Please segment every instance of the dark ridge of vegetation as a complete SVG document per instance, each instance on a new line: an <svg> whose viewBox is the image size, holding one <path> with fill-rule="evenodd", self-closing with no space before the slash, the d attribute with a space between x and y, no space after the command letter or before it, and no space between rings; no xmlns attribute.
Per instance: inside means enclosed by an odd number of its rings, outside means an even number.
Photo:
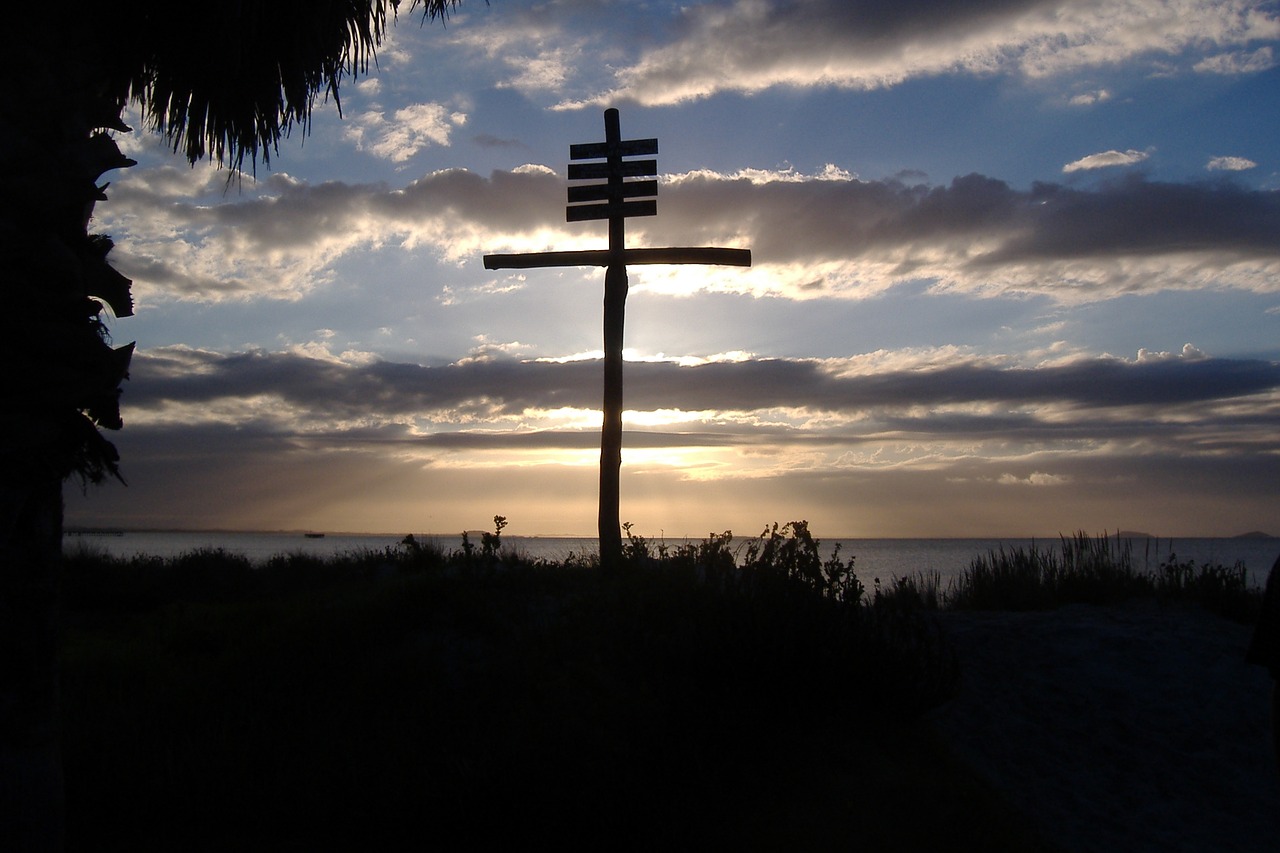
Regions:
<svg viewBox="0 0 1280 853"><path fill-rule="evenodd" d="M601 572L590 555L553 563L525 559L501 547L501 527L454 552L408 538L400 547L325 560L285 554L259 568L223 551L203 551L168 559L69 556L65 567L64 734L70 850L423 849L468 850L544 841L561 847L811 849L855 844L869 850L938 848L967 840L987 850L1045 849L1014 814L936 741L918 714L948 697L956 676L954 656L928 615L887 595L868 596L852 575L853 559L818 558L818 545L802 522L768 530L741 555L728 552L728 534L666 552L630 535L622 571Z"/></svg>

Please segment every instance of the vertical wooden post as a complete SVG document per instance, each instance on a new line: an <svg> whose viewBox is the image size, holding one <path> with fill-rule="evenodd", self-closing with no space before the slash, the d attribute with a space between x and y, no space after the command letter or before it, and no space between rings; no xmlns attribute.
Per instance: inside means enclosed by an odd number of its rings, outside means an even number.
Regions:
<svg viewBox="0 0 1280 853"><path fill-rule="evenodd" d="M617 569L621 559L620 499L620 477L622 433L623 387L623 334L628 280L625 263L625 218L621 215L609 217L609 246L610 262L607 268L603 309L604 366L603 413L600 466L600 487L598 517L598 532L601 566L605 569ZM605 111L606 145L617 146L621 138L618 110L610 109ZM620 187L623 181L620 170L614 169L608 180L611 188L617 187L617 195L621 197ZM614 155L609 158L611 165L622 157Z"/></svg>
<svg viewBox="0 0 1280 853"><path fill-rule="evenodd" d="M623 333L628 280L625 264L612 264L607 268L604 303L604 384L600 468L600 485L598 529L601 566L607 569L617 568L621 558L621 534L619 510L623 396Z"/></svg>

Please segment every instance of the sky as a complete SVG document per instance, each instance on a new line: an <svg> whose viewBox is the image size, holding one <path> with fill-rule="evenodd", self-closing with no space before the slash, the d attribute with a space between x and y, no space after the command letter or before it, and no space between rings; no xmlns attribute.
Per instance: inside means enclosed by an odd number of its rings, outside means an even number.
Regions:
<svg viewBox="0 0 1280 853"><path fill-rule="evenodd" d="M618 107L623 138L659 139L657 216L627 220L628 247L721 246L751 249L753 267L631 266L627 301L621 517L645 537L699 537L804 519L820 537L1041 536L1126 529L1166 536L1225 536L1280 527L1280 3L1248 0L728 0L681 2L465 0L443 26L402 10L370 73L345 82L340 104L317 102L309 135L297 130L241 180L208 163L191 167L137 121L117 141L139 165L115 173L90 227L115 239L112 263L134 281L136 315L108 321L116 344L138 341L115 441L127 485L67 486L67 524L142 528L456 533L507 516L509 535L595 535L602 386L602 269L484 270L483 254L605 248L605 222L565 222L569 144L604 140L603 109Z"/></svg>

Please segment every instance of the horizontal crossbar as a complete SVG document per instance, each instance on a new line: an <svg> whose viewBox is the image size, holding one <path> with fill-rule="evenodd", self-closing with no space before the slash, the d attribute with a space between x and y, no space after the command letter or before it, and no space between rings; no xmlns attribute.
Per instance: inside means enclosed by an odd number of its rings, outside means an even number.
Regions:
<svg viewBox="0 0 1280 853"><path fill-rule="evenodd" d="M656 180L642 180L638 181L627 181L617 186L606 183L581 185L568 187L568 203L574 203L601 200L611 200L615 198L631 198L651 196L657 196L658 185Z"/></svg>
<svg viewBox="0 0 1280 853"><path fill-rule="evenodd" d="M752 265L751 250L745 249L710 247L671 247L673 248L627 249L622 252L622 263L630 265L686 264L732 265L748 267ZM583 250L534 253L484 255L485 269L522 269L579 266L608 266L617 260L609 250Z"/></svg>
<svg viewBox="0 0 1280 853"><path fill-rule="evenodd" d="M622 217L653 216L657 214L657 201L652 199L637 201L625 202L611 202L603 204L570 205L566 209L566 221L571 222L606 219Z"/></svg>
<svg viewBox="0 0 1280 853"><path fill-rule="evenodd" d="M607 179L613 177L642 177L653 176L657 174L657 167L656 160L636 160L596 163L568 164L568 180L578 180Z"/></svg>
<svg viewBox="0 0 1280 853"><path fill-rule="evenodd" d="M605 142L578 144L570 144L570 160L593 159L601 159L612 156L630 156L653 155L658 153L658 142L656 138L648 139L621 140L613 144Z"/></svg>

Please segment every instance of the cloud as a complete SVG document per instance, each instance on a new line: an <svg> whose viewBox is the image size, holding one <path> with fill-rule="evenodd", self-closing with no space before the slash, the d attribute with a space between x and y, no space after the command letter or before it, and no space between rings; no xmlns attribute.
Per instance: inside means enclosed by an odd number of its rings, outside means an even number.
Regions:
<svg viewBox="0 0 1280 853"><path fill-rule="evenodd" d="M1091 444L1067 440L986 459L962 445L934 444L911 457L891 443L780 449L767 455L739 445L690 447L685 468L648 461L673 457L673 450L650 446L649 437L630 430L624 439L623 514L645 535L704 536L709 529L754 534L767 522L804 517L820 536L1044 536L1111 529L1120 524L1178 536L1227 535L1269 525L1268 510L1280 499L1278 454L1186 454L1179 448L1130 440ZM442 435L437 446L421 448L392 436L343 443L336 435L300 438L247 424L233 430L218 424L195 423L165 427L131 427L118 437L130 486L67 492L68 522L121 527L348 530L441 533L456 543L457 531L483 526L496 512L506 515L517 532L595 535L598 433L565 437L530 436L527 444L494 438L489 451ZM1009 446L999 435L990 447Z"/></svg>
<svg viewBox="0 0 1280 853"><path fill-rule="evenodd" d="M939 187L870 181L749 182L700 174L674 178L659 192L661 215L645 225L645 238L659 245L683 239L694 245L724 241L752 247L757 269L724 275L724 286L760 287L759 292L806 299L800 284L822 280L821 295L858 297L880 292L901 281L926 280L938 287L978 294L1043 293L1063 301L1101 298L1126 292L1228 286L1270 290L1280 257L1280 199L1274 194L1225 185L1156 183L1134 176L1086 190L1040 183L1023 192L986 176L968 175Z"/></svg>
<svg viewBox="0 0 1280 853"><path fill-rule="evenodd" d="M962 412L954 407L994 404L1005 407L1052 405L1067 411L1197 406L1206 411L1217 402L1259 396L1275 398L1280 390L1280 363L1210 358L1188 343L1179 356L1141 351L1137 359L1097 358L1027 367L957 355L937 364L934 360L881 367L864 359L720 359L688 367L660 360L627 364L627 406L632 410L736 413L786 410L859 416L882 409L913 419L919 411L936 410L981 420L982 410ZM516 361L500 354L514 344L490 349L485 356L436 367L360 357L344 361L327 353L250 351L226 354L175 346L138 354L126 399L135 410L158 412L171 405L201 409L225 400L263 401L263 411L277 411L303 422L348 421L367 425L425 418L479 420L523 417L534 411L597 408L601 366L599 359Z"/></svg>
<svg viewBox="0 0 1280 853"><path fill-rule="evenodd" d="M652 106L706 97L720 91L755 92L774 87L835 87L868 90L889 87L915 77L945 74L1016 73L1036 77L1153 58L1177 58L1209 48L1235 47L1280 37L1280 19L1270 8L1253 0L1069 0L1048 4L1032 0L895 3L849 2L845 0L736 0L683 7L672 39L651 48L616 72L616 86L605 95L561 103L562 109L629 99ZM1261 63L1255 57L1244 64L1252 69Z"/></svg>
<svg viewBox="0 0 1280 853"><path fill-rule="evenodd" d="M592 25L602 12L598 3L560 3L552 13L542 5L531 8L506 7L500 16L484 17L470 16L452 31L451 43L504 68L508 72L495 83L498 89L513 89L530 97L562 93L579 77L584 56L598 56L593 48L593 34L607 32L609 28L598 29ZM562 24L570 18L577 24L571 31Z"/></svg>
<svg viewBox="0 0 1280 853"><path fill-rule="evenodd" d="M975 357L953 349L798 360L738 358L685 366L672 362L627 363L625 456L628 506L641 506L647 494L667 507L731 501L738 520L783 512L838 506L845 515L866 501L911 513L957 512L981 495L981 517L1029 523L1032 507L1005 505L997 489L1034 503L1041 492L1055 496L1042 514L1046 525L1084 525L1087 519L1062 516L1116 497L1157 508L1165 526L1191 482L1199 505L1276 493L1280 405L1280 363L1210 358L1189 345L1180 354L1146 353L1135 359L1095 357L1054 364L1019 365L1006 357ZM268 527L284 505L297 515L299 500L338 505L334 521L307 524L335 529L423 529L389 521L441 495L482 519L496 511L533 519L549 488L583 494L582 518L593 519L594 471L598 458L600 360L518 361L499 354L438 366L355 358L347 360L314 350L217 352L174 346L139 353L124 395L127 428L119 437L131 486L127 511L158 519L180 508L212 525L210 511L238 518L231 526ZM544 529L565 530L567 507L556 503L561 523ZM1186 519L1206 524L1203 508ZM1244 516L1227 514L1227 530ZM377 481L377 491L351 487Z"/></svg>
<svg viewBox="0 0 1280 853"><path fill-rule="evenodd" d="M333 263L352 253L392 245L410 249L425 242L445 257L459 259L474 255L493 232L511 235L549 230L548 217L563 206L563 189L550 171L537 167L496 174L490 180L459 169L434 173L401 188L333 182L311 185L279 172L228 201L221 193L186 194L179 183L129 175L112 186L112 204L101 206L97 222L119 239L112 263L135 280L135 291L143 297L212 300L232 298L295 299L333 280Z"/></svg>
<svg viewBox="0 0 1280 853"><path fill-rule="evenodd" d="M1233 75L1263 72L1276 66L1272 46L1266 45L1251 51L1240 51L1225 53L1207 57L1194 65L1194 70L1203 73Z"/></svg>
<svg viewBox="0 0 1280 853"><path fill-rule="evenodd" d="M344 135L361 150L395 163L405 163L429 145L449 146L452 130L466 123L467 117L464 113L453 111L438 103L421 103L408 105L395 111L390 118L378 109L372 109L355 116L349 125L344 126Z"/></svg>
<svg viewBox="0 0 1280 853"><path fill-rule="evenodd" d="M1035 471L1023 478L1016 475L1007 473L1000 476L998 482L1002 485L1056 486L1070 482L1070 477Z"/></svg>
<svg viewBox="0 0 1280 853"><path fill-rule="evenodd" d="M1241 157L1230 156L1212 157L1206 165L1206 169L1213 171L1215 170L1230 171L1242 171L1252 169L1258 165L1254 161Z"/></svg>
<svg viewBox="0 0 1280 853"><path fill-rule="evenodd" d="M1145 161L1151 156L1147 152L1130 149L1123 152L1116 150L1110 150L1088 156L1064 165L1062 171L1068 173L1084 170L1091 170L1110 167L1131 165Z"/></svg>
<svg viewBox="0 0 1280 853"><path fill-rule="evenodd" d="M1138 362L1165 361L1173 359L1200 360L1208 357L1204 352L1187 342L1179 353L1155 352L1140 347L1137 356Z"/></svg>
<svg viewBox="0 0 1280 853"><path fill-rule="evenodd" d="M1073 106L1088 106L1110 100L1112 96L1109 91L1105 89L1076 94L1069 99L1069 104Z"/></svg>
<svg viewBox="0 0 1280 853"><path fill-rule="evenodd" d="M966 175L944 186L861 180L832 165L811 176L789 171L746 170L729 176L707 171L664 176L659 195L660 216L634 221L628 231L633 245L718 245L751 247L754 268L636 267L632 285L672 294L704 290L810 299L816 296L861 299L907 281L926 281L936 288L977 294L1042 293L1065 303L1156 290L1233 287L1269 293L1280 283L1280 196L1223 183L1185 184L1155 182L1133 175L1089 189L1039 183L1024 191L983 175ZM336 261L357 252L384 247L431 250L444 264L479 265L482 253L598 247L599 227L563 221L565 180L548 167L533 165L483 176L462 170L437 171L400 187L334 182L313 185L277 174L230 201L192 197L165 176L127 176L112 187L112 204L102 206L104 228L117 237L120 246L112 257L147 299L294 298L333 281ZM485 286L502 289L501 272Z"/></svg>
<svg viewBox="0 0 1280 853"><path fill-rule="evenodd" d="M494 148L498 149L513 148L523 148L528 147L518 140L497 137L491 134L480 134L473 137L472 141L481 148Z"/></svg>

